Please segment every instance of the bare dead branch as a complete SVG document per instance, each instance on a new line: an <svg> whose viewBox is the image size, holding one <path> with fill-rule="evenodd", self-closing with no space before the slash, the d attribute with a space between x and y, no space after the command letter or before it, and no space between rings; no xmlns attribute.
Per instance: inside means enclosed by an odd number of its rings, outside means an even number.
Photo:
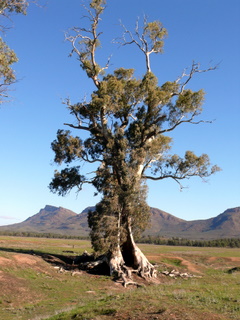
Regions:
<svg viewBox="0 0 240 320"><path fill-rule="evenodd" d="M183 71L181 75L182 76L179 76L175 82L178 83L185 78L185 79L181 84L180 90L178 94L182 94L185 88L188 83L196 73L203 73L215 70L218 68L218 65L211 67L207 69L200 69L200 64L193 61L191 67L190 72L188 73L186 73L188 68Z"/></svg>
<svg viewBox="0 0 240 320"><path fill-rule="evenodd" d="M122 47L123 46L131 44L135 44L143 53L145 57L147 72L151 72L150 59L150 55L153 53L162 53L162 40L167 33L165 29L161 25L160 21L155 21L149 24L145 15L143 21L143 25L142 29L139 25L139 17L136 21L135 29L134 34L128 29L124 25L120 20L120 24L123 29L123 33L122 37L114 40L115 43L119 43Z"/></svg>
<svg viewBox="0 0 240 320"><path fill-rule="evenodd" d="M138 24L139 19L137 19L136 23L135 32L136 40L135 38L131 31L126 28L124 24L120 21L120 25L121 25L124 31L122 38L121 38L117 41L115 40L116 43L118 43L123 46L127 45L134 44L142 51L145 56L146 65L148 73L149 72L151 72L150 61L150 54L154 51L148 49L148 44L143 34L141 35L139 31L139 22ZM126 37L129 37L130 40L127 40Z"/></svg>

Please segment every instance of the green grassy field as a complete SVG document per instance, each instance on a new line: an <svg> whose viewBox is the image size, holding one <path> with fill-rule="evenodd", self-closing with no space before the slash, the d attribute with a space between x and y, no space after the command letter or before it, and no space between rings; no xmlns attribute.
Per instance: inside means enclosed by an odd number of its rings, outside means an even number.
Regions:
<svg viewBox="0 0 240 320"><path fill-rule="evenodd" d="M88 274L82 271L73 276L71 272L59 273L59 270L42 259L42 253L70 255L72 251L74 255L82 254L84 250L91 252L91 247L89 241L77 240L30 238L0 236L0 319L9 320L21 319L26 320L34 320L47 319L51 320L90 319L103 320L107 319L140 320L148 319L177 320L215 320L240 319L240 272L227 273L231 268L240 267L240 250L227 248L205 248L177 247L150 245L139 245L151 262L156 264L159 272L158 280L154 283L146 283L140 288L132 287L124 288L121 284L113 281L107 276ZM197 276L189 279L176 278L175 279L162 275L160 271L173 269L186 272Z"/></svg>

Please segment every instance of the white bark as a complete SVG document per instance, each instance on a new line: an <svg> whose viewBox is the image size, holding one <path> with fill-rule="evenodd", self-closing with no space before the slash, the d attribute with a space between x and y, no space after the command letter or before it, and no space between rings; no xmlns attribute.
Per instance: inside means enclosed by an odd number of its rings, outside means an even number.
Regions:
<svg viewBox="0 0 240 320"><path fill-rule="evenodd" d="M119 278L123 272L124 260L119 246L111 255L109 262L110 271L110 275L114 275L115 273Z"/></svg>
<svg viewBox="0 0 240 320"><path fill-rule="evenodd" d="M148 260L136 244L134 240L131 228L131 222L129 218L128 231L128 233L130 244L132 248L132 253L134 257L134 265L137 266L137 270L139 275L144 278L149 278L156 277L156 271L154 267Z"/></svg>
<svg viewBox="0 0 240 320"><path fill-rule="evenodd" d="M137 175L140 179L141 178L144 166L143 165L142 163L141 166L140 164L138 168Z"/></svg>

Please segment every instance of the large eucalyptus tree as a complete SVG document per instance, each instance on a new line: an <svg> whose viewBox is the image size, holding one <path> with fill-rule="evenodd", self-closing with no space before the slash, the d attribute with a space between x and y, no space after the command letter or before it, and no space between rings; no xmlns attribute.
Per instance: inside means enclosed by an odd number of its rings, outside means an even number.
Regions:
<svg viewBox="0 0 240 320"><path fill-rule="evenodd" d="M116 273L123 278L130 275L129 270L133 270L143 277L155 275L155 269L138 247L134 240L135 236L145 229L150 215L148 206L146 202L147 188L146 183L147 179L160 180L170 178L181 184L182 180L190 177L197 176L204 179L218 170L217 166L211 166L208 156L204 154L199 156L188 150L183 157L170 153L172 139L167 135L181 125L186 123L197 124L203 121L195 119L201 113L204 96L203 90L195 91L186 88L194 74L208 70L200 70L198 64L193 63L189 71L185 71L178 79L159 85L157 77L151 70L150 57L151 53L161 53L167 32L159 21L149 22L145 19L141 28L137 22L135 30L131 32L123 26L123 36L119 41L123 46L128 44L136 45L143 54L146 71L141 79L135 77L133 69L118 68L112 73L107 73L109 61L103 68L96 62L96 51L99 47L101 34L98 30L100 17L105 11L105 0L92 0L89 7L85 8L88 13L88 17L91 22L89 28L81 27L73 29L71 33L66 36L72 46L72 54L76 55L82 69L93 82L95 87L90 100L72 104L70 100L66 101L67 106L76 122L66 124L71 130L59 130L56 139L52 144L52 148L55 153L55 163L60 164L66 163L66 167L60 171L56 171L50 186L51 191L64 195L74 188L81 190L84 184L91 183L102 196L102 200L98 203L94 212L89 212L89 223L93 248L98 252L105 255L109 265L111 274ZM94 171L89 177L83 174L81 170L81 164L86 162L93 165ZM71 131L76 131L77 136L71 134Z"/></svg>

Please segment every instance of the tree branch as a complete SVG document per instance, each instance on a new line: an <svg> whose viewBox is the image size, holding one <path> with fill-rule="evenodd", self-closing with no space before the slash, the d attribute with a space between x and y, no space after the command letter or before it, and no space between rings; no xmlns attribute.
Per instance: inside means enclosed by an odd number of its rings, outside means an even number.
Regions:
<svg viewBox="0 0 240 320"><path fill-rule="evenodd" d="M217 65L213 67L209 67L211 68L201 70L200 68L200 64L199 63L195 63L195 61L193 61L191 67L190 72L188 73L186 73L187 68L186 70L185 68L181 76L174 82L179 83L180 83L181 80L186 77L186 79L181 85L179 93L177 93L177 95L182 94L186 86L190 80L191 80L195 73L204 73L210 71L216 70L218 66L219 65Z"/></svg>
<svg viewBox="0 0 240 320"><path fill-rule="evenodd" d="M143 53L145 57L147 72L151 72L150 59L150 55L153 53L162 53L163 40L167 33L166 29L162 27L161 23L159 21L155 21L150 23L147 22L146 16L144 16L142 31L140 31L139 23L139 19L136 20L135 34L134 34L126 28L124 24L120 20L120 24L124 31L122 37L123 38L118 38L113 41L123 46L131 44L135 44ZM126 38L129 37L129 40Z"/></svg>
<svg viewBox="0 0 240 320"><path fill-rule="evenodd" d="M195 121L197 122L192 121L197 114L196 113L195 111L190 118L190 119L183 120L179 120L171 127L170 128L159 131L160 134L163 134L164 133L173 131L174 129L183 123L197 124L204 123L211 123L215 120L203 120ZM183 119L185 117L183 116L179 119Z"/></svg>
<svg viewBox="0 0 240 320"><path fill-rule="evenodd" d="M79 129L87 131L90 131L90 128L85 126L70 124L72 123L64 123L64 125L68 126L75 129Z"/></svg>
<svg viewBox="0 0 240 320"><path fill-rule="evenodd" d="M187 178L185 177L176 177L173 175L169 175L156 177L144 175L143 176L142 178L145 179L157 181L169 178L172 179L179 185L181 191L184 187L180 182L179 180L183 180Z"/></svg>
<svg viewBox="0 0 240 320"><path fill-rule="evenodd" d="M87 162L90 163L94 163L98 162L102 163L102 160L100 159L96 159L90 160L87 154L88 153L84 153L83 155L82 153L82 159Z"/></svg>

